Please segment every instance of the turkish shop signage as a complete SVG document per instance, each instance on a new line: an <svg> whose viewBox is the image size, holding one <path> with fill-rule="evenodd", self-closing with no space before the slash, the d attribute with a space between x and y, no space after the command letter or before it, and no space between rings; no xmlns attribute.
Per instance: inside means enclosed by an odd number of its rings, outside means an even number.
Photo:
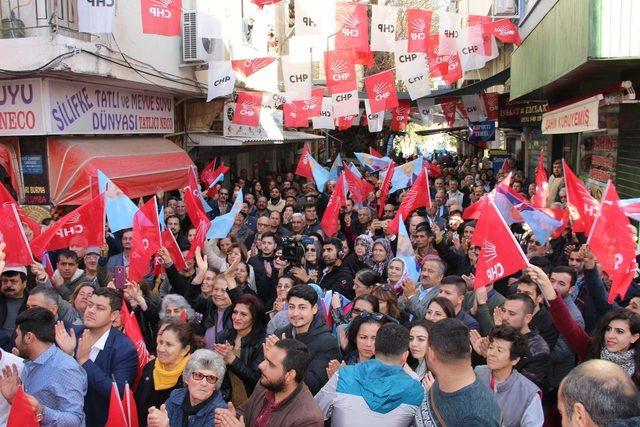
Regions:
<svg viewBox="0 0 640 427"><path fill-rule="evenodd" d="M0 135L32 135L49 134L53 135L74 134L151 134L174 133L174 106L173 97L165 95L101 85L95 85L48 79L30 79L26 80L6 81L0 83Z"/></svg>
<svg viewBox="0 0 640 427"><path fill-rule="evenodd" d="M538 127L542 121L542 117L548 108L548 102L540 100L524 101L516 101L508 102L508 94L504 94L499 96L499 112L498 127L505 128Z"/></svg>

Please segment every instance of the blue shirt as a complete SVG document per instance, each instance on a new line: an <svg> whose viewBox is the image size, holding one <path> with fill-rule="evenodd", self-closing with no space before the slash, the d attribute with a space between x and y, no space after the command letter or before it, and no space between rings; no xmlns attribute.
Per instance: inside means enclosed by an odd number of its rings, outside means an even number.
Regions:
<svg viewBox="0 0 640 427"><path fill-rule="evenodd" d="M25 361L21 376L25 392L35 397L44 408L42 425L76 427L85 425L85 416L83 410L84 398L87 392L87 376L83 368L78 364L74 358L66 354L55 345L52 345L34 361Z"/></svg>

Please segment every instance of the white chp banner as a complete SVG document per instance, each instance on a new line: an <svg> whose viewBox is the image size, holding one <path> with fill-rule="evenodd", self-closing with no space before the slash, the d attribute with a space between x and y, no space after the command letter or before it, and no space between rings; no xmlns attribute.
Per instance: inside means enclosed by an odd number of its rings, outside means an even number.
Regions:
<svg viewBox="0 0 640 427"><path fill-rule="evenodd" d="M48 120L50 124L51 134L85 134L168 133L174 132L174 102L173 97L144 91L138 91L102 85L91 85L75 82L52 80L45 80L49 90Z"/></svg>
<svg viewBox="0 0 640 427"><path fill-rule="evenodd" d="M310 35L318 35L322 33L323 29L323 24L322 7L317 0L295 0L294 4L295 16L295 31L297 36Z"/></svg>
<svg viewBox="0 0 640 427"><path fill-rule="evenodd" d="M305 61L294 61L288 56L282 56L281 61L284 85L288 101L295 101L308 99L311 97L312 85L311 62L310 58Z"/></svg>
<svg viewBox="0 0 640 427"><path fill-rule="evenodd" d="M333 112L332 98L328 97L323 97L320 116L312 118L313 129L326 129L331 130L335 129L334 117Z"/></svg>
<svg viewBox="0 0 640 427"><path fill-rule="evenodd" d="M463 95L461 98L466 112L469 120L473 123L484 121L487 119L487 116L483 98L478 94L473 94L471 95Z"/></svg>
<svg viewBox="0 0 640 427"><path fill-rule="evenodd" d="M236 76L230 61L211 61L208 65L208 89L207 102L208 102L215 98L226 96L232 93L234 89L236 80Z"/></svg>
<svg viewBox="0 0 640 427"><path fill-rule="evenodd" d="M78 26L78 31L82 32L95 34L112 33L114 14L115 14L116 0L77 0Z"/></svg>
<svg viewBox="0 0 640 427"><path fill-rule="evenodd" d="M484 44L482 34L482 26L476 26L468 27L461 31L461 37L457 39L458 47L458 53L460 60L462 71L465 72L483 68L485 66L487 59L484 54Z"/></svg>
<svg viewBox="0 0 640 427"><path fill-rule="evenodd" d="M393 52L395 48L398 8L394 6L372 5L371 32L371 45L370 47L372 51Z"/></svg>
<svg viewBox="0 0 640 427"><path fill-rule="evenodd" d="M395 64L397 76L404 81L406 87L411 99L414 100L426 96L430 94L429 75L428 61L425 53L421 52L407 52L408 44L408 40L404 39L396 41L395 52Z"/></svg>
<svg viewBox="0 0 640 427"><path fill-rule="evenodd" d="M384 121L385 117L384 110L376 113L371 113L370 105L368 99L364 99L365 111L367 120L367 124L369 132L373 133L374 132L378 132L382 131Z"/></svg>
<svg viewBox="0 0 640 427"><path fill-rule="evenodd" d="M223 136L228 137L233 137L261 139L273 139L278 140L283 138L282 127L283 129L283 114L281 110L275 110L266 108L262 108L260 112L260 118L259 125L255 127L251 126L239 125L232 123L236 103L225 103L223 113Z"/></svg>
<svg viewBox="0 0 640 427"><path fill-rule="evenodd" d="M333 112L334 118L344 117L352 115L359 115L359 101L358 92L359 91L355 90L350 92L332 94L332 98Z"/></svg>
<svg viewBox="0 0 640 427"><path fill-rule="evenodd" d="M460 37L461 27L461 19L459 13L447 12L441 12L439 15L439 44L438 49L439 55L455 55L457 52L457 41Z"/></svg>
<svg viewBox="0 0 640 427"><path fill-rule="evenodd" d="M425 98L423 99L418 99L417 102L418 110L422 120L422 124L428 126L433 124L433 114L432 109L434 105L435 99L433 98Z"/></svg>
<svg viewBox="0 0 640 427"><path fill-rule="evenodd" d="M597 95L564 107L543 114L541 128L543 134L560 134L575 133L591 131L598 129L598 110L600 101L603 99L603 94Z"/></svg>

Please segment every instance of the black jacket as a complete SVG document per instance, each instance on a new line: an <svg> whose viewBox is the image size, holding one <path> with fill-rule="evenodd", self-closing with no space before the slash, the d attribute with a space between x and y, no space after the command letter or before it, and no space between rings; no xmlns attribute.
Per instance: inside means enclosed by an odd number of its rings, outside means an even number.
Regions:
<svg viewBox="0 0 640 427"><path fill-rule="evenodd" d="M307 345L310 355L311 360L306 374L304 380L311 392L314 395L323 387L328 380L326 370L329 361L334 359L341 360L339 348L336 338L332 335L331 331L325 323L322 315L318 313L315 317L311 324L308 332L301 334L296 334L292 325L276 330L274 334L280 338L284 332L286 338L294 338Z"/></svg>
<svg viewBox="0 0 640 427"><path fill-rule="evenodd" d="M15 330L10 337L0 336L0 347L6 351L11 352L14 345L15 339ZM7 314L7 307L5 295L0 293L0 326L4 324L6 320ZM25 290L22 303L18 311L18 315L26 309L26 304L28 296L26 289Z"/></svg>
<svg viewBox="0 0 640 427"><path fill-rule="evenodd" d="M146 364L142 371L141 378L135 393L135 398L137 409L139 424L141 427L147 425L147 421L148 409L152 406L159 408L166 401L173 390L183 387L183 383L182 376L180 376L175 386L164 390L155 390L153 375L156 360L154 359Z"/></svg>
<svg viewBox="0 0 640 427"><path fill-rule="evenodd" d="M353 281L353 274L350 267L347 264L343 263L335 269L335 267L330 270L325 272L318 284L323 290L330 290L338 292L347 298L352 299L354 298Z"/></svg>
<svg viewBox="0 0 640 427"><path fill-rule="evenodd" d="M262 328L257 328L241 339L241 346L240 357L236 357L234 361L227 367L227 372L220 390L227 401L231 398L231 382L229 378L229 372L233 373L243 381L247 396L251 395L261 375L258 365L264 360L263 346L266 336L266 331ZM238 333L235 329L231 328L223 331L216 339L217 343L221 343L228 342L233 346Z"/></svg>
<svg viewBox="0 0 640 427"><path fill-rule="evenodd" d="M278 276L277 269L274 265L274 257L266 258L261 255L250 257L247 264L251 265L254 271L256 283L256 287L258 295L268 311L270 308L270 303L275 299L276 293L276 287ZM271 264L272 272L271 277L267 276L264 264L265 260Z"/></svg>

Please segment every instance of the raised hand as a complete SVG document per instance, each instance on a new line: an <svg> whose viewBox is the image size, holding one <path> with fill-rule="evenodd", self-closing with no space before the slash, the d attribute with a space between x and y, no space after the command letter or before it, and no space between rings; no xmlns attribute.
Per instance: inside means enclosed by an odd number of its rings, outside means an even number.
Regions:
<svg viewBox="0 0 640 427"><path fill-rule="evenodd" d="M435 379L433 375L430 371L427 371L427 372L423 379L422 380L422 384L426 391L429 391L435 382Z"/></svg>
<svg viewBox="0 0 640 427"><path fill-rule="evenodd" d="M10 366L5 366L2 370L2 375L0 378L0 391L4 398L10 403L11 403L21 384L17 367L14 363Z"/></svg>
<svg viewBox="0 0 640 427"><path fill-rule="evenodd" d="M73 355L77 342L74 330L70 328L70 333L66 330L63 321L58 321L55 325L55 337L56 343L60 349L69 355Z"/></svg>
<svg viewBox="0 0 640 427"><path fill-rule="evenodd" d="M475 352L480 355L486 358L487 354L488 344L488 338L481 336L477 330L470 330L470 338L471 344Z"/></svg>
<svg viewBox="0 0 640 427"><path fill-rule="evenodd" d="M169 427L170 425L168 416L165 404L162 404L159 410L154 405L148 409L147 423L148 427Z"/></svg>
<svg viewBox="0 0 640 427"><path fill-rule="evenodd" d="M329 361L328 365L326 369L327 377L330 378L343 366L346 366L345 362L339 362L339 361L334 359L334 360Z"/></svg>

